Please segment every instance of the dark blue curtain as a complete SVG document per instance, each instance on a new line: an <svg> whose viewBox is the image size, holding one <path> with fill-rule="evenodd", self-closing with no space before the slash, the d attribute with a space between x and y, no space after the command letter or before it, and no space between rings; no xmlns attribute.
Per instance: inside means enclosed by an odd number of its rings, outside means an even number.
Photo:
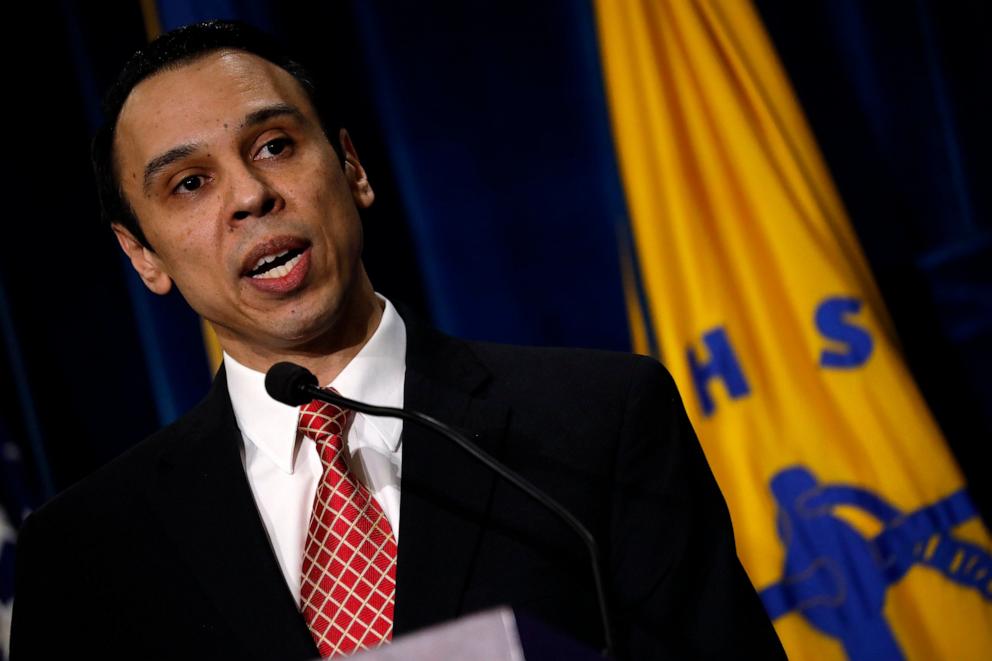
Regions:
<svg viewBox="0 0 992 661"><path fill-rule="evenodd" d="M419 257L433 319L445 330L463 336L520 343L595 346L626 351L629 346L616 235L627 219L610 137L593 16L587 7L564 1L523 4L508 3L462 4L442 10L384 2L354 2L379 112Z"/></svg>

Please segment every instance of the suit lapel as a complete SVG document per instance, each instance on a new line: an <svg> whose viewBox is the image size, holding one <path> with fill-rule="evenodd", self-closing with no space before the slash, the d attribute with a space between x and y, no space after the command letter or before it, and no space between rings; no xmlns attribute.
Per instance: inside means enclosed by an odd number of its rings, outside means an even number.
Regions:
<svg viewBox="0 0 992 661"><path fill-rule="evenodd" d="M397 591L393 630L397 634L455 617L460 613L461 599L476 554L495 479L492 473L449 440L405 422L403 433L402 493L397 568ZM490 375L465 344L407 320L408 345L404 405L461 429L490 454L498 454L507 422L508 411L504 405L478 398Z"/></svg>
<svg viewBox="0 0 992 661"><path fill-rule="evenodd" d="M150 497L183 558L187 561L231 629L247 649L259 652L259 656L273 658L315 658L317 653L308 629L286 585L261 521L240 458L241 433L237 426L227 389L225 372L221 370L208 397L182 424L174 433L180 437L177 447L160 459L156 485L150 490Z"/></svg>
<svg viewBox="0 0 992 661"><path fill-rule="evenodd" d="M207 399L172 432L177 438L176 446L160 458L158 474L148 490L150 500L174 542L222 616L245 648L275 658L315 658L318 654L307 627L287 587L260 518L240 458L241 437L227 391L225 372L221 370ZM394 635L459 616L462 595L469 577L496 477L452 442L406 423L403 432L402 488ZM498 456L508 418L508 409L502 404L480 398L490 374L465 344L407 319L408 350L404 402L407 408L420 411L461 429L487 452Z"/></svg>

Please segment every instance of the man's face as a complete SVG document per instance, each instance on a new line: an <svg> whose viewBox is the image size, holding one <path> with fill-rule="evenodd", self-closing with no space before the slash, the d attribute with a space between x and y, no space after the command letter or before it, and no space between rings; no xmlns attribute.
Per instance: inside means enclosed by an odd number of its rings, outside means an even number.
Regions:
<svg viewBox="0 0 992 661"><path fill-rule="evenodd" d="M276 351L316 342L340 321L355 294L367 281L361 262L362 232L357 209L372 203L372 192L346 134L342 133L347 164L344 169L322 130L318 118L303 89L289 73L265 60L240 51L213 52L177 69L161 72L135 86L119 116L115 146L120 183L154 252L141 248L119 227L118 237L147 286L158 293L167 293L173 281L192 307L214 325L225 348L237 344Z"/></svg>

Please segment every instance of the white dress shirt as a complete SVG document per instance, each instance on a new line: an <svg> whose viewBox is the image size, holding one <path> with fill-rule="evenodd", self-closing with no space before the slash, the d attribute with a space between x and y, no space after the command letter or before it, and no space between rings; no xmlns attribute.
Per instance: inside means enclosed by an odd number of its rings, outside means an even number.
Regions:
<svg viewBox="0 0 992 661"><path fill-rule="evenodd" d="M293 596L299 604L303 556L313 504L323 470L315 443L298 433L299 409L272 400L265 391L264 374L245 367L225 353L224 360L232 406L244 440L243 457L247 477L269 538ZM406 362L406 331L404 323L390 302L377 294L384 307L380 323L370 339L330 384L343 396L376 405L402 408ZM382 507L398 541L400 507L401 443L402 420L356 414L345 435L345 458L357 479L366 485Z"/></svg>

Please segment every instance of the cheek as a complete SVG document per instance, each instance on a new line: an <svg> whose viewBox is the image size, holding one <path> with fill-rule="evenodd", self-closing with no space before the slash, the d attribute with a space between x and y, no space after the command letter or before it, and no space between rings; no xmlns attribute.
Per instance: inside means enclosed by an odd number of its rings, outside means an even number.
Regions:
<svg viewBox="0 0 992 661"><path fill-rule="evenodd" d="M334 194L337 183L326 165L317 169L314 173L313 180L316 184L309 193L310 201L315 207L320 209L331 208L335 207L335 200L337 196Z"/></svg>
<svg viewBox="0 0 992 661"><path fill-rule="evenodd" d="M191 222L183 225L176 237L176 245L179 253L188 260L194 260L201 265L209 265L211 260L218 259L214 248L217 244L217 237L207 223L199 223Z"/></svg>
<svg viewBox="0 0 992 661"><path fill-rule="evenodd" d="M195 284L197 280L210 279L213 273L220 270L224 263L221 249L227 232L207 222L199 221L195 218L173 219L174 224L170 231L158 233L159 244L162 248L161 253L177 284L184 282Z"/></svg>

